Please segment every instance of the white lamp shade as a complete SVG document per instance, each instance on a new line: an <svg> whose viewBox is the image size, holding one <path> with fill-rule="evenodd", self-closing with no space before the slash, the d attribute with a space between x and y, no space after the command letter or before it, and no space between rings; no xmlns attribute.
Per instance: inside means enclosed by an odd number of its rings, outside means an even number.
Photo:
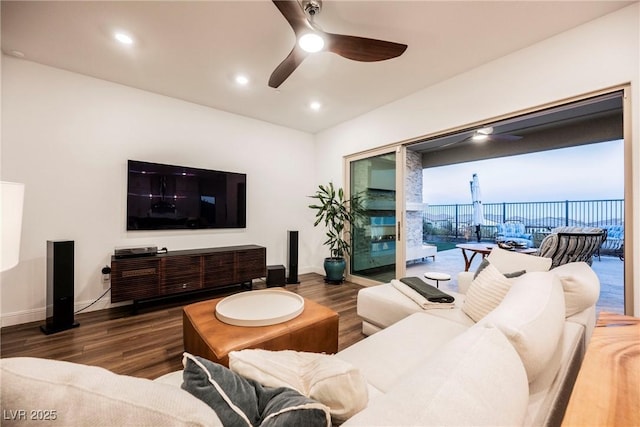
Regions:
<svg viewBox="0 0 640 427"><path fill-rule="evenodd" d="M2 230L0 253L1 262L0 271L5 271L14 267L18 264L19 259L24 193L24 184L8 182L1 182L1 204L0 206Z"/></svg>

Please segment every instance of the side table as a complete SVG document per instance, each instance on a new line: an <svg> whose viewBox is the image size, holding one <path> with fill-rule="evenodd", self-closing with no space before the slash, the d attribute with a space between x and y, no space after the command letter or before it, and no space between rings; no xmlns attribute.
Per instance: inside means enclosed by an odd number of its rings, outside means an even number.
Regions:
<svg viewBox="0 0 640 427"><path fill-rule="evenodd" d="M563 419L562 426L640 426L640 354L640 318L602 312L599 316L597 324L590 341Z"/></svg>
<svg viewBox="0 0 640 427"><path fill-rule="evenodd" d="M439 282L442 281L447 281L451 279L451 275L446 273L436 272L425 272L424 275L425 278L436 281L436 287L439 288Z"/></svg>

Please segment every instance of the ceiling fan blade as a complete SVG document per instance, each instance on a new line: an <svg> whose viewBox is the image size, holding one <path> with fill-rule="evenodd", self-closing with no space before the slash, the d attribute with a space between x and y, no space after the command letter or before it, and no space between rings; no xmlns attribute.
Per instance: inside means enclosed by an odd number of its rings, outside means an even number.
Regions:
<svg viewBox="0 0 640 427"><path fill-rule="evenodd" d="M304 12L296 0L272 0L275 5L290 25L297 37L301 32L313 29L309 23Z"/></svg>
<svg viewBox="0 0 640 427"><path fill-rule="evenodd" d="M271 88L276 88L280 86L302 62L309 54L303 50L296 44L289 54L276 68L271 75L268 84Z"/></svg>
<svg viewBox="0 0 640 427"><path fill-rule="evenodd" d="M326 50L355 61L367 62L382 61L400 56L407 49L407 45L392 42L373 39L339 34L325 33L327 46Z"/></svg>
<svg viewBox="0 0 640 427"><path fill-rule="evenodd" d="M522 139L522 137L520 136L505 134L496 134L488 136L490 139L496 141L514 141Z"/></svg>

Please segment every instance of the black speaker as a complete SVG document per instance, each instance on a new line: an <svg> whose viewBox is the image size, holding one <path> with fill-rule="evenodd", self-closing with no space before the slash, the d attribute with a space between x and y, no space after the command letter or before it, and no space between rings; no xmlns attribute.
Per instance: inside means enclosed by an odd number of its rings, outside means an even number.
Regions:
<svg viewBox="0 0 640 427"><path fill-rule="evenodd" d="M50 334L62 331L79 326L79 324L74 322L74 241L47 241L47 285L46 308L46 324L40 327L43 333Z"/></svg>
<svg viewBox="0 0 640 427"><path fill-rule="evenodd" d="M287 257L288 261L288 271L287 284L295 284L299 283L298 278L298 231L288 231L288 253Z"/></svg>
<svg viewBox="0 0 640 427"><path fill-rule="evenodd" d="M285 278L285 267L282 265L267 265L267 274L266 281L267 287L284 286L286 281Z"/></svg>

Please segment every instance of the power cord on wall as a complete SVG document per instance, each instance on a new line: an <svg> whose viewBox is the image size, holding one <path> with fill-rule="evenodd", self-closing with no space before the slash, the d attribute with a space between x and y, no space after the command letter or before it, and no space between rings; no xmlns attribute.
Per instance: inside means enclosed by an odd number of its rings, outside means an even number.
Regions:
<svg viewBox="0 0 640 427"><path fill-rule="evenodd" d="M74 314L80 313L90 307L96 303L101 299L111 290L111 285L103 294L91 303L88 305L76 311ZM108 282L110 279L111 268L107 265L105 265L102 269L101 271L104 283Z"/></svg>
<svg viewBox="0 0 640 427"><path fill-rule="evenodd" d="M88 305L74 312L74 314L77 314L85 310L90 307L96 303L106 295L111 289L111 287L109 287L103 294L91 303Z"/></svg>

